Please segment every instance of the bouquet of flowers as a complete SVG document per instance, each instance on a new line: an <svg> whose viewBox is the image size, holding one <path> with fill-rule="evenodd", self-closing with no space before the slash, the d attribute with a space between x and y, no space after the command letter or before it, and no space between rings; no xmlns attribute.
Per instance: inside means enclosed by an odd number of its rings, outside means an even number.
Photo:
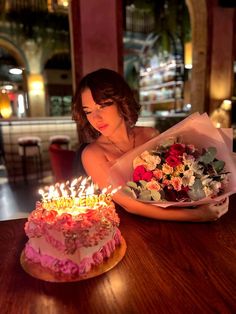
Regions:
<svg viewBox="0 0 236 314"><path fill-rule="evenodd" d="M151 140L120 157L110 170L110 178L109 182L114 187L122 186L124 190L129 192L130 196L135 198L139 201L144 202L163 207L174 206L184 207L217 202L226 197L236 192L236 166L232 151L232 129L215 129L207 114L194 113L169 129Z"/></svg>
<svg viewBox="0 0 236 314"><path fill-rule="evenodd" d="M216 147L209 147L201 151L191 144L186 144L174 139L169 139L155 149L150 151L145 151L135 158L133 162L133 181L127 181L125 190L130 193L133 197L143 201L172 201L177 202L181 201L186 202L196 201L208 197L213 198L223 193L229 179L229 174L225 169L225 162L216 158L217 152Z"/></svg>

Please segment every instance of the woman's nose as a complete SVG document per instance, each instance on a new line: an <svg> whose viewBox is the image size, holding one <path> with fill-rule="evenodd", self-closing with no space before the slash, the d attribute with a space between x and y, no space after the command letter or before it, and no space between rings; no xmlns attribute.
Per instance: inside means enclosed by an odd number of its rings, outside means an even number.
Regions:
<svg viewBox="0 0 236 314"><path fill-rule="evenodd" d="M92 116L94 119L101 118L101 111L99 107L98 109L97 109L92 112Z"/></svg>

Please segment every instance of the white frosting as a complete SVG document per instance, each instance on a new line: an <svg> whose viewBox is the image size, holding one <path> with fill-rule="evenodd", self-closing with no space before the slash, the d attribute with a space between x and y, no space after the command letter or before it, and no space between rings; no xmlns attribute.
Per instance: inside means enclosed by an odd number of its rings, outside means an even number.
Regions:
<svg viewBox="0 0 236 314"><path fill-rule="evenodd" d="M46 255L62 260L67 258L74 262L78 264L86 257L91 257L94 253L99 251L107 242L113 239L117 229L116 227L110 231L108 235L103 238L103 239L98 241L98 245L87 247L83 247L77 248L73 254L71 254L65 251L65 243L64 245L65 238L62 232L60 232L53 230L48 231L49 236L53 238L54 240L58 241L58 245L56 247L52 245L48 240L47 242L47 237L42 237L44 236L31 238L29 240L29 245L37 252L42 255Z"/></svg>

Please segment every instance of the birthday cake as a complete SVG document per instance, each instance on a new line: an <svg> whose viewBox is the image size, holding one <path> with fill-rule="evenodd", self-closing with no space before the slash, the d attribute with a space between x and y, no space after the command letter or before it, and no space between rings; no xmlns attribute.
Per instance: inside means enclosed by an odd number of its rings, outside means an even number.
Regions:
<svg viewBox="0 0 236 314"><path fill-rule="evenodd" d="M57 187L50 187L47 193L41 192L43 195L42 201L36 203L36 208L29 216L25 226L25 232L29 239L24 250L24 255L26 260L41 266L54 274L75 277L82 276L98 265L111 257L116 248L120 246L121 242L121 234L118 228L119 224L119 218L115 210L115 207L110 194L103 193L97 194L89 192L85 195L85 183L76 192L75 185L69 187L64 185ZM66 191L70 189L70 194Z"/></svg>

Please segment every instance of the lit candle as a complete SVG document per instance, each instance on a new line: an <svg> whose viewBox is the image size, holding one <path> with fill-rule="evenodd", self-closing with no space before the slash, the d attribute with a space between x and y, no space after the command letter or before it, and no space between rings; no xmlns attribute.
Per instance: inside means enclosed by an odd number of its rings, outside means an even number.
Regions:
<svg viewBox="0 0 236 314"><path fill-rule="evenodd" d="M75 215L79 212L86 212L87 208L91 208L96 209L97 205L105 206L111 204L112 200L112 195L116 193L121 187L111 190L112 186L111 185L107 187L103 188L100 194L97 193L99 190L98 186L93 183L91 177L83 178L82 176L77 179L74 179L70 184L70 181L61 184L57 183L53 186L45 187L45 190L41 189L40 188L39 193L42 197L42 201L44 208L49 210L53 209L62 212L69 211Z"/></svg>

